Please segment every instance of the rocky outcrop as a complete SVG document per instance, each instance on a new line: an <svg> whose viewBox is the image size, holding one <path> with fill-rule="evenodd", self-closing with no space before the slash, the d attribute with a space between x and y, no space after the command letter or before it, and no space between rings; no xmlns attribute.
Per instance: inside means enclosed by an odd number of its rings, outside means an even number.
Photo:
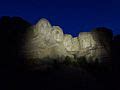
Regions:
<svg viewBox="0 0 120 90"><path fill-rule="evenodd" d="M79 54L76 55L79 57L85 57L88 61L90 60L94 60L92 61L98 60L100 62L106 58L111 58L110 52L111 54L111 49L109 41L113 39L108 39L107 41L108 36L107 38L105 34L104 36L104 31L102 35L96 31L91 31L93 32L83 32L79 34L80 49Z"/></svg>
<svg viewBox="0 0 120 90"><path fill-rule="evenodd" d="M37 24L33 26L28 29L26 35L25 34L24 44L22 50L22 51L27 59L43 59L47 58L52 60L53 59L65 60L65 57L69 56L69 57L74 59L76 55L77 58L85 57L88 61L91 60L100 60L104 58L108 57L111 55L109 54L111 51L110 46L111 36L110 38L107 36L110 36L110 33L104 31L105 30L105 27L103 31L103 28L100 30L96 30L101 28L96 28L98 29L91 31L93 32L81 32L78 37L72 37L72 35L68 34L64 34L62 29L58 26L53 26L45 19L41 19Z"/></svg>
<svg viewBox="0 0 120 90"><path fill-rule="evenodd" d="M97 42L93 39L93 34L90 32L83 32L79 34L79 40L80 46L79 53L77 55L78 59L80 57L86 57L88 60L89 57L93 57L95 53L95 50ZM93 50L94 50L94 51L93 52Z"/></svg>
<svg viewBox="0 0 120 90"><path fill-rule="evenodd" d="M59 59L63 60L66 56L69 56L68 52L67 52L63 42L64 36L62 29L58 26L54 26L52 27L49 22L45 19L41 19L36 25L28 29L28 31L25 36L24 44L22 50L23 54L26 58L27 60L34 59L46 59L44 58L51 59Z"/></svg>

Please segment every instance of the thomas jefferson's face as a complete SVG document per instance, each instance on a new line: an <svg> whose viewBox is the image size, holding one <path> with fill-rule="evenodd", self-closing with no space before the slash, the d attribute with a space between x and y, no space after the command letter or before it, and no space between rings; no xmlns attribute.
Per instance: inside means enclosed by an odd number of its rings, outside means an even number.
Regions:
<svg viewBox="0 0 120 90"><path fill-rule="evenodd" d="M55 40L59 42L63 41L63 31L61 30L62 29L57 26L53 26L53 29L52 34Z"/></svg>

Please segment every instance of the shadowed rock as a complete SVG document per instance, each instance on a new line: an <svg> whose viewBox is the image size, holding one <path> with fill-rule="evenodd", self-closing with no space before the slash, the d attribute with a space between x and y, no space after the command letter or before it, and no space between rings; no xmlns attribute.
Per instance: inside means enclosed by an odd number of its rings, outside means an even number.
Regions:
<svg viewBox="0 0 120 90"><path fill-rule="evenodd" d="M88 61L90 60L94 60L92 61L98 60L100 62L106 62L108 59L108 62L110 58L111 60L111 45L112 37L112 33L109 29L105 28L97 28L91 32L83 32L79 34L80 52L79 50L79 53L76 55L79 57L84 56Z"/></svg>

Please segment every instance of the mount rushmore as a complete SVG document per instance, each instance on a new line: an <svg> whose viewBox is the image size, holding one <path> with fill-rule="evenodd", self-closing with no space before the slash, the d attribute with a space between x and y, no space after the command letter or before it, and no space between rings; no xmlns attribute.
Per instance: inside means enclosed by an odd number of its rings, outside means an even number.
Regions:
<svg viewBox="0 0 120 90"><path fill-rule="evenodd" d="M62 29L58 26L52 26L49 21L43 18L44 19L40 19L37 24L30 27L27 31L23 40L24 43L21 50L23 54L27 59L27 60L36 59L52 59L65 60L66 56L67 57L74 59L78 58L85 57L87 61L91 60L93 61L97 60L102 61L107 60L111 58L111 46L110 44L112 40L112 34L109 29L103 27L97 28L93 30L90 32L80 32L78 36L79 37L73 37L72 35L68 34L64 34Z"/></svg>

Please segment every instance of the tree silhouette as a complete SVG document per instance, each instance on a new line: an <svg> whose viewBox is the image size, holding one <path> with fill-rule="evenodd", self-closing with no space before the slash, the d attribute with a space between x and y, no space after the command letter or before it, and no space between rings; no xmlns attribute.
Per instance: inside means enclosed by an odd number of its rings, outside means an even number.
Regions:
<svg viewBox="0 0 120 90"><path fill-rule="evenodd" d="M18 52L22 43L22 38L24 38L24 36L23 36L27 29L27 28L31 26L32 25L20 17L14 17L4 16L0 18L0 34L1 46L0 50L1 48L1 54L2 52L1 58L1 62L3 63L1 63L4 67L9 68L12 66L16 66L14 65L12 65L16 62L23 63L23 60L19 60L21 57L19 52Z"/></svg>

